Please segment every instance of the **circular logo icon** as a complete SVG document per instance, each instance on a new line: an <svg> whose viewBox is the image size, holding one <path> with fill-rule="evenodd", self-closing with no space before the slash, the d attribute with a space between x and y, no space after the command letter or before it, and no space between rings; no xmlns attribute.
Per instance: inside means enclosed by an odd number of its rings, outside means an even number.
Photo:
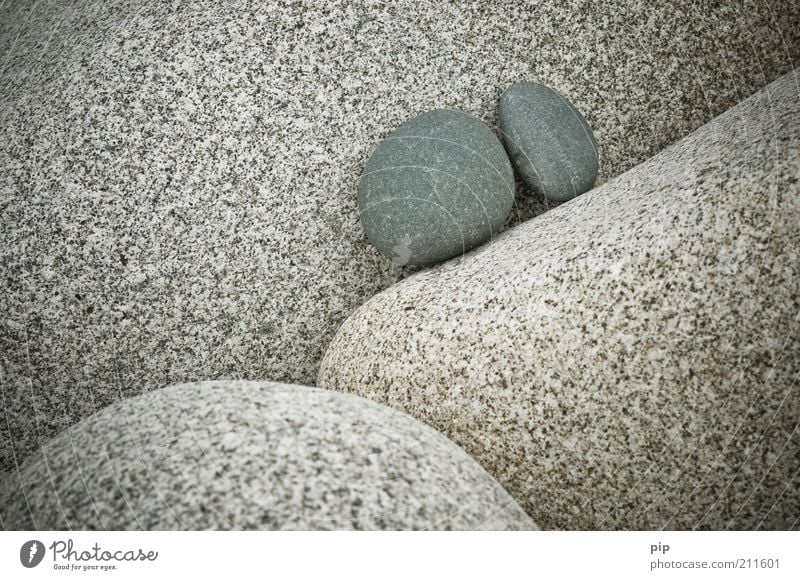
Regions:
<svg viewBox="0 0 800 580"><path fill-rule="evenodd" d="M27 568L32 568L40 564L45 554L45 547L43 543L37 540L30 540L23 544L20 550L20 560L23 566Z"/></svg>

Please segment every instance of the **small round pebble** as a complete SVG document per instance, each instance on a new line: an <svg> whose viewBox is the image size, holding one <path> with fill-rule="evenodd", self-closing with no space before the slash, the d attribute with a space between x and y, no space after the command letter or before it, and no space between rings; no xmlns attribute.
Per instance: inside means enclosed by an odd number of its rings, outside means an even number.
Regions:
<svg viewBox="0 0 800 580"><path fill-rule="evenodd" d="M500 100L499 115L500 128L511 160L519 175L533 191L552 201L564 201L574 198L592 188L598 173L598 159L597 144L590 127L584 117L570 102L557 92L541 84L527 82L514 84L504 92Z"/></svg>
<svg viewBox="0 0 800 580"><path fill-rule="evenodd" d="M502 226L513 204L514 190L513 170L501 143L489 127L477 118L457 110L434 110L411 119L403 124L380 144L367 162L359 187L359 208L361 220L368 238L377 248L399 265L436 263L459 255L491 238Z"/></svg>

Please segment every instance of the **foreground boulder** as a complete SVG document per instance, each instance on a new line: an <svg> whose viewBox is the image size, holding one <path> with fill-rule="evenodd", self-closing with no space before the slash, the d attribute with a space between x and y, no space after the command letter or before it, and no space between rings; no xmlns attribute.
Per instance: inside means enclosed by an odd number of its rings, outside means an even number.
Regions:
<svg viewBox="0 0 800 580"><path fill-rule="evenodd" d="M800 371L800 115L797 73L787 75L645 163L586 194L503 234L492 244L399 283L370 300L344 323L323 359L317 383L324 387L357 393L406 412L437 428L473 455L545 528L791 528L800 512L800 452L798 378Z"/></svg>
<svg viewBox="0 0 800 580"><path fill-rule="evenodd" d="M7 529L267 529L535 529L535 525L507 493L463 451L430 428L401 413L357 397L314 388L264 382L216 381L173 386L112 405L55 438L29 459L18 473L8 478L0 492L0 520Z"/></svg>

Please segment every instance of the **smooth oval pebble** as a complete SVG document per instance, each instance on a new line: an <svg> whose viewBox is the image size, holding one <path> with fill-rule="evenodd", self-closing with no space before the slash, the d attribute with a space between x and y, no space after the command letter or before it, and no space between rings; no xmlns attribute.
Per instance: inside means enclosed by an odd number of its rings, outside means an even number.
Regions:
<svg viewBox="0 0 800 580"><path fill-rule="evenodd" d="M259 529L263 530L444 529L536 529L535 525L508 493L468 454L433 429L404 414L360 397L309 387L257 381L213 381L165 387L105 408L50 441L0 484L0 526L10 529Z"/></svg>
<svg viewBox="0 0 800 580"><path fill-rule="evenodd" d="M376 248L399 265L435 263L461 254L489 239L499 231L513 204L514 192L513 170L502 145L489 127L475 117L457 110L434 110L411 119L400 126L379 145L368 161L360 181L358 202L361 220L368 238Z"/></svg>
<svg viewBox="0 0 800 580"><path fill-rule="evenodd" d="M512 162L519 175L532 190L553 201L567 201L591 189L597 177L599 164L596 141L590 127L582 115L570 102L557 92L541 84L526 82L512 85L501 97L499 108L499 122L505 144Z"/></svg>

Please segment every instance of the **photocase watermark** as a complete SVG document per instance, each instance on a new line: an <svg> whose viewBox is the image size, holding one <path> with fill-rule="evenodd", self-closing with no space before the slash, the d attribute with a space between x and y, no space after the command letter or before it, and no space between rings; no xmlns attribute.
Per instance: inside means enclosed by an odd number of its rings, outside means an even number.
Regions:
<svg viewBox="0 0 800 580"><path fill-rule="evenodd" d="M43 543L37 540L29 540L23 544L20 550L20 560L22 565L27 568L33 568L40 564L45 555L45 547Z"/></svg>
<svg viewBox="0 0 800 580"><path fill-rule="evenodd" d="M104 571L115 570L118 562L145 562L154 561L158 558L159 552L140 548L124 549L107 549L101 546L96 542L88 549L76 547L72 539L53 541L47 549L42 542L37 540L26 541L20 548L20 563L27 568L37 567L43 560L48 552L52 555L52 565L54 570L100 570Z"/></svg>
<svg viewBox="0 0 800 580"><path fill-rule="evenodd" d="M412 240L407 233L392 249L394 255L392 258L392 263L396 266L402 267L408 264L412 255L412 252L410 247Z"/></svg>

